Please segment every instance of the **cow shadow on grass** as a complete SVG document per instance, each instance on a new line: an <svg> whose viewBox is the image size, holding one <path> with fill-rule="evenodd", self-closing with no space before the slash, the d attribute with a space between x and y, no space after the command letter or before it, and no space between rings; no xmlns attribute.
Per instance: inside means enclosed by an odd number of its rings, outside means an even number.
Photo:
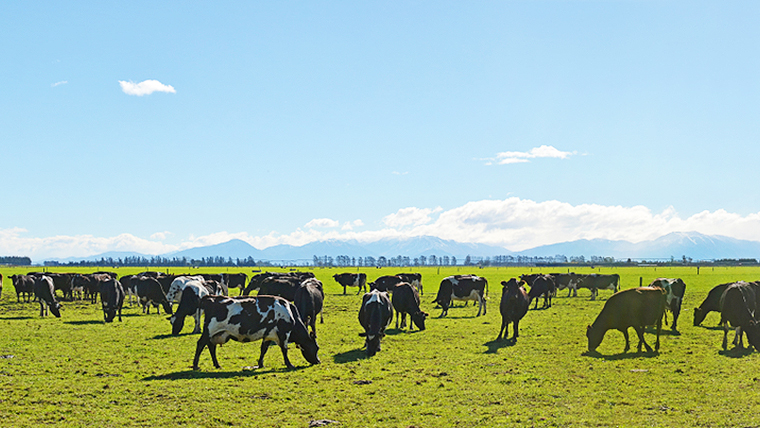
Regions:
<svg viewBox="0 0 760 428"><path fill-rule="evenodd" d="M65 321L64 324L77 325L89 325L104 324L104 321L101 319L97 320L90 320L70 321Z"/></svg>
<svg viewBox="0 0 760 428"><path fill-rule="evenodd" d="M606 360L610 361L631 359L642 358L652 358L657 357L660 355L659 351L647 352L624 352L616 354L606 355L600 353L596 351L585 351L581 355L593 358Z"/></svg>
<svg viewBox="0 0 760 428"><path fill-rule="evenodd" d="M720 350L718 353L723 356L731 358L743 358L750 355L754 352L752 347L745 348L735 347L728 350Z"/></svg>
<svg viewBox="0 0 760 428"><path fill-rule="evenodd" d="M26 320L35 318L36 317L28 316L13 316L11 317L0 317L0 320Z"/></svg>
<svg viewBox="0 0 760 428"><path fill-rule="evenodd" d="M167 334L159 334L149 339L154 340L161 340L170 338L174 337L178 337L195 335L199 335L201 333L181 333L177 335L174 335L170 333L165 333Z"/></svg>
<svg viewBox="0 0 760 428"><path fill-rule="evenodd" d="M714 326L708 326L700 325L696 327L698 327L707 330L718 330L723 331L724 327L720 325Z"/></svg>
<svg viewBox="0 0 760 428"><path fill-rule="evenodd" d="M367 358L366 350L364 348L361 348L333 355L333 361L336 363L341 364L358 361L358 360Z"/></svg>
<svg viewBox="0 0 760 428"><path fill-rule="evenodd" d="M275 373L289 373L299 371L307 368L310 366L296 367L292 370L285 368L280 369L276 368L270 368L250 370L230 371L221 371L188 370L160 375L152 375L141 379L142 381L177 380L208 379L227 379L243 377L253 377Z"/></svg>
<svg viewBox="0 0 760 428"><path fill-rule="evenodd" d="M499 349L509 347L515 346L517 342L517 338L512 338L508 339L496 339L483 344L488 348L485 352L487 354L496 354Z"/></svg>

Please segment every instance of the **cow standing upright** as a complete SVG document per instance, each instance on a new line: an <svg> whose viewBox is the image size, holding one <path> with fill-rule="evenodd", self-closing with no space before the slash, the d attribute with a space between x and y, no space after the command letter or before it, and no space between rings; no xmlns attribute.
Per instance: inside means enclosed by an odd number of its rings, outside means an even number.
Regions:
<svg viewBox="0 0 760 428"><path fill-rule="evenodd" d="M760 350L760 328L756 321L758 314L758 298L757 291L755 286L742 281L727 286L721 297L720 303L721 311L721 324L724 330L724 335L722 345L723 349L727 351L727 336L729 329L729 325L735 327L735 337L733 343L736 347L743 348L743 335L746 334L748 341L755 349Z"/></svg>
<svg viewBox="0 0 760 428"><path fill-rule="evenodd" d="M316 319L317 315L322 313L324 298L323 283L315 278L309 278L301 283L295 292L293 301L303 322L307 327L311 326L311 337L316 338ZM323 317L320 321L323 322Z"/></svg>
<svg viewBox="0 0 760 428"><path fill-rule="evenodd" d="M577 297L577 285L579 281L579 276L574 273L551 273L549 274L554 280L557 291L560 291L566 288L568 289L568 293L567 297L574 296L572 297Z"/></svg>
<svg viewBox="0 0 760 428"><path fill-rule="evenodd" d="M703 322L709 312L721 312L720 305L721 298L727 287L734 283L725 283L714 286L709 292L707 296L700 306L694 309L694 316L693 325L698 326Z"/></svg>
<svg viewBox="0 0 760 428"><path fill-rule="evenodd" d="M598 294L598 290L603 289L613 290L616 294L620 288L620 278L618 274L612 274L608 275L604 274L590 274L580 277L576 288L588 288L592 294L590 300L596 300Z"/></svg>
<svg viewBox="0 0 760 428"><path fill-rule="evenodd" d="M167 314L172 314L172 305L170 301L168 301L160 283L157 278L145 276L140 276L132 280L137 292L138 300L143 308L143 313L150 313L150 307L151 305L155 307L158 314L159 312L158 306L161 305Z"/></svg>
<svg viewBox="0 0 760 428"><path fill-rule="evenodd" d="M367 356L371 357L381 350L380 344L381 340L385 335L385 330L391 324L393 317L393 308L387 293L376 290L363 294L363 296L358 318L361 325L365 331L359 335L365 338L365 344Z"/></svg>
<svg viewBox="0 0 760 428"><path fill-rule="evenodd" d="M682 279L678 278L657 278L650 283L648 287L659 287L666 291L666 309L673 313L673 320L671 328L672 332L677 332L677 323L681 308L686 286Z"/></svg>
<svg viewBox="0 0 760 428"><path fill-rule="evenodd" d="M23 301L27 303L31 301L32 296L34 293L34 288L35 280L34 276L14 274L10 276L17 296L17 303Z"/></svg>
<svg viewBox="0 0 760 428"><path fill-rule="evenodd" d="M420 298L417 289L407 282L403 282L395 286L391 301L392 305L396 312L396 328L399 329L399 318L401 318L401 328L403 329L406 324L406 315L409 314L410 318L410 330L413 330L415 325L421 331L425 330L425 321L428 315L420 309Z"/></svg>
<svg viewBox="0 0 760 428"><path fill-rule="evenodd" d="M630 343L628 333L628 328L633 327L638 336L638 352L641 352L642 343L646 348L648 352L652 352L652 348L646 343L643 335L645 326L657 325L657 337L655 350L659 350L661 325L666 303L666 294L664 290L658 288L640 287L621 291L612 295L605 303L603 309L592 324L587 327L588 351L593 353L602 341L606 332L611 329L617 329L623 334L626 342L623 353L630 349Z"/></svg>
<svg viewBox="0 0 760 428"><path fill-rule="evenodd" d="M357 295L364 290L366 293L366 273L359 273L355 274L351 273L342 273L333 275L334 280L343 286L344 291L343 294L346 295L346 287L351 286L358 287Z"/></svg>
<svg viewBox="0 0 760 428"><path fill-rule="evenodd" d="M538 302L538 298L542 296L544 297L544 302L542 307L545 308L551 307L551 298L556 293L556 289L553 278L548 275L539 275L532 280L531 287L528 296L530 300L536 299L534 309L537 309Z"/></svg>
<svg viewBox="0 0 760 428"><path fill-rule="evenodd" d="M61 305L55 298L54 286L52 278L45 276L38 276L34 278L34 293L40 304L40 316L46 316L48 313L48 307L55 317L60 318L61 316L60 311Z"/></svg>
<svg viewBox="0 0 760 428"><path fill-rule="evenodd" d="M315 277L312 272L264 272L253 276L248 285L243 291L242 295L250 295L253 291L257 291L258 294L264 295L266 293L261 293L261 287L265 280L272 278L273 279L279 278L282 279L291 280L298 285L304 280Z"/></svg>
<svg viewBox="0 0 760 428"><path fill-rule="evenodd" d="M122 308L125 296L124 290L120 282L115 279L110 279L100 283L100 290L101 302L104 315L104 322L108 323L112 322L118 312L118 318L121 323L122 319Z"/></svg>
<svg viewBox="0 0 760 428"><path fill-rule="evenodd" d="M264 356L271 342L277 343L280 347L286 366L290 369L294 368L288 357L288 344L292 342L299 346L304 357L310 364L319 364L318 352L319 348L314 338L310 337L309 333L297 314L297 310L293 304L282 298L273 296L244 297L232 298L225 296L214 296L208 295L201 300L201 307L205 314L203 331L197 343L192 369L198 370L199 355L207 346L215 368L220 368L216 354L216 347L232 340L243 342L262 340L261 353L257 368L263 367Z"/></svg>
<svg viewBox="0 0 760 428"><path fill-rule="evenodd" d="M500 311L502 318L502 322L500 332L496 339L499 340L503 337L506 338L508 334L507 329L509 323L513 323L513 335L512 340L515 342L519 334L519 321L527 314L530 303L530 299L524 288L518 282L516 278L512 278L508 281L501 281L503 287L500 305Z"/></svg>
<svg viewBox="0 0 760 428"><path fill-rule="evenodd" d="M399 284L405 281L399 276L386 275L379 277L374 281L369 283L370 291L373 290L388 292L392 293L395 287Z"/></svg>
<svg viewBox="0 0 760 428"><path fill-rule="evenodd" d="M487 279L474 275L454 275L443 279L439 288L436 299L431 303L436 303L441 306L443 310L440 317L446 316L452 301L474 301L479 303L479 309L476 317L482 314L486 316L486 305L485 294L487 287Z"/></svg>
<svg viewBox="0 0 760 428"><path fill-rule="evenodd" d="M420 295L424 295L423 289L422 278L421 273L400 273L395 276L401 277L402 281L410 284L417 289Z"/></svg>
<svg viewBox="0 0 760 428"><path fill-rule="evenodd" d="M240 289L239 295L242 295L245 287L246 288L247 274L243 273L222 273L222 280L226 285L227 289L238 288Z"/></svg>

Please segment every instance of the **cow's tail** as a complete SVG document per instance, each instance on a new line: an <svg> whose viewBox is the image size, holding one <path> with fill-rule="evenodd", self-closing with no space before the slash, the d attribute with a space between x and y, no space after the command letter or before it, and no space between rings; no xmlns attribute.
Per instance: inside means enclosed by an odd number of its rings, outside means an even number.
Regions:
<svg viewBox="0 0 760 428"><path fill-rule="evenodd" d="M488 295L488 280L484 278L485 280L485 292L487 298Z"/></svg>

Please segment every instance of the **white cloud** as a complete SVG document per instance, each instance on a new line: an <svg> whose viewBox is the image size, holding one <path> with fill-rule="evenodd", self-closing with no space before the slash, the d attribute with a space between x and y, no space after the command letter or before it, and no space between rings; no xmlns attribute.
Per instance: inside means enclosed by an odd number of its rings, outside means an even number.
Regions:
<svg viewBox="0 0 760 428"><path fill-rule="evenodd" d="M536 147L527 152L522 152L510 151L497 153L495 158L486 159L489 166L495 162L500 165L529 162L530 159L541 158L552 158L565 159L570 156L576 154L576 152L564 152L557 149L552 146L542 145L540 147Z"/></svg>
<svg viewBox="0 0 760 428"><path fill-rule="evenodd" d="M118 81L121 87L123 92L129 95L133 95L140 96L152 94L154 92L176 93L175 88L169 85L165 85L156 80L146 80L138 83L123 81Z"/></svg>
<svg viewBox="0 0 760 428"><path fill-rule="evenodd" d="M68 83L68 81L61 81L51 84L51 87L56 87L60 85L63 85Z"/></svg>
<svg viewBox="0 0 760 428"><path fill-rule="evenodd" d="M426 208L422 209L414 207L409 207L398 210L396 213L390 214L383 218L383 223L391 227L402 227L412 225L416 226L428 223L433 219L429 216L442 210L440 207L434 209L428 209Z"/></svg>
<svg viewBox="0 0 760 428"><path fill-rule="evenodd" d="M322 218L318 219L314 219L305 224L305 227L310 228L333 228L341 226L339 221L326 218Z"/></svg>
<svg viewBox="0 0 760 428"><path fill-rule="evenodd" d="M364 225L364 223L359 219L356 220L351 222L345 222L342 227L341 229L344 230L353 230L354 227L359 227Z"/></svg>
<svg viewBox="0 0 760 428"><path fill-rule="evenodd" d="M172 233L168 231L163 231L165 232L158 232L151 235L150 238L156 240L162 241L166 239L167 237L172 235Z"/></svg>

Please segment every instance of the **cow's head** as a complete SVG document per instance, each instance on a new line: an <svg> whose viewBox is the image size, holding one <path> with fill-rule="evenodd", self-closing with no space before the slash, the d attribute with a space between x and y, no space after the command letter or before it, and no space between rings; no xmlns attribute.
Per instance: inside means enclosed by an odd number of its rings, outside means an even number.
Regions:
<svg viewBox="0 0 760 428"><path fill-rule="evenodd" d="M603 338L606 331L600 328L595 328L589 325L586 333L588 341L588 352L595 352L597 347L599 346Z"/></svg>
<svg viewBox="0 0 760 428"><path fill-rule="evenodd" d="M169 314L173 314L172 303L168 301L164 301L163 303L162 301L162 306L164 309L165 313Z"/></svg>
<svg viewBox="0 0 760 428"><path fill-rule="evenodd" d="M413 314L411 314L411 318L414 323L420 331L426 330L425 329L425 321L428 316L428 314L424 312L420 311Z"/></svg>
<svg viewBox="0 0 760 428"><path fill-rule="evenodd" d="M747 336L749 344L753 346L756 349L760 349L760 325L753 320L751 320L748 326L746 326L744 330Z"/></svg>
<svg viewBox="0 0 760 428"><path fill-rule="evenodd" d="M179 334L184 326L184 321L185 317L177 317L176 313L172 315L166 318L170 323L172 326L172 335L179 335Z"/></svg>
<svg viewBox="0 0 760 428"><path fill-rule="evenodd" d="M52 312L55 317L60 318L61 316L60 310L62 309L62 305L58 302L57 301L53 301L49 306L50 310L50 312Z"/></svg>
<svg viewBox="0 0 760 428"><path fill-rule="evenodd" d="M295 322L290 338L296 345L300 349L303 356L310 364L321 364L318 355L319 347L314 337L309 334L306 327L297 315L294 320Z"/></svg>
<svg viewBox="0 0 760 428"><path fill-rule="evenodd" d="M698 307L694 309L694 317L693 324L694 326L698 326L703 322L706 317L707 312L702 309L702 308Z"/></svg>

